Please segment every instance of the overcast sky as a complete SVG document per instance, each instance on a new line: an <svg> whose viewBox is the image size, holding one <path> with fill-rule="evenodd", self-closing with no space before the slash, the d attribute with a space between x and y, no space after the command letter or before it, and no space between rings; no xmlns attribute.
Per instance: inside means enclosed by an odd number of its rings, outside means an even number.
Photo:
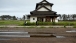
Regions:
<svg viewBox="0 0 76 43"><path fill-rule="evenodd" d="M30 14L30 10L31 11L35 10L36 3L40 2L41 1L43 0L0 0L0 16L3 15L9 15L14 16L14 15L18 17L21 17L26 14ZM76 14L76 0L46 0L49 2L54 4L52 8L53 8L53 11L56 11L58 15L59 14Z"/></svg>

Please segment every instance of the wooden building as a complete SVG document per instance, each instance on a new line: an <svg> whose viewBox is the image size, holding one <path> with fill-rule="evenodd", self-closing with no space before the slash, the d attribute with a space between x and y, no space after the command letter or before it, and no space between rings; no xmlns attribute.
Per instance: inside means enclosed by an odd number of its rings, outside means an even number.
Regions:
<svg viewBox="0 0 76 43"><path fill-rule="evenodd" d="M43 0L42 1L36 4L36 7L34 11L31 11L29 17L30 15L30 22L34 22L38 21L43 22L58 22L57 18L58 16L56 13L58 12L52 11L52 6L55 4L51 3L47 2L49 1Z"/></svg>

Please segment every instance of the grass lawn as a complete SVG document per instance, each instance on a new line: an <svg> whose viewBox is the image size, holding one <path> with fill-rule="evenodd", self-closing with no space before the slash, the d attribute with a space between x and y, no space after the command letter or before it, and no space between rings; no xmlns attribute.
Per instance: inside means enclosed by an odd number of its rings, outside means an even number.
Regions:
<svg viewBox="0 0 76 43"><path fill-rule="evenodd" d="M0 25L15 25L22 26L24 23L24 21L22 20L0 20ZM57 25L61 25L59 26L63 25L67 25L76 26L76 21L60 21L57 23L54 24ZM38 25L52 25L52 23L50 22L39 22ZM32 26L37 24L34 23L31 23L28 21L27 20L27 25L31 26L30 25Z"/></svg>
<svg viewBox="0 0 76 43"><path fill-rule="evenodd" d="M67 23L65 22L70 23L76 23L76 21L58 21L60 22Z"/></svg>
<svg viewBox="0 0 76 43"><path fill-rule="evenodd" d="M24 23L24 21L16 20L0 20L0 25L20 25Z"/></svg>

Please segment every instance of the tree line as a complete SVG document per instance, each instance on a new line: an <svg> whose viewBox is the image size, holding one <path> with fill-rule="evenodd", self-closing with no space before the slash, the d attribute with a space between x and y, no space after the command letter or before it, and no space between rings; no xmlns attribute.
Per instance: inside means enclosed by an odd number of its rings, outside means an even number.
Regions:
<svg viewBox="0 0 76 43"><path fill-rule="evenodd" d="M1 15L0 18L0 20L25 20L26 18L24 14L22 18L20 18L15 16L5 15Z"/></svg>
<svg viewBox="0 0 76 43"><path fill-rule="evenodd" d="M59 14L59 20L65 20L63 21L68 20L76 20L76 14L67 14L69 15L65 14Z"/></svg>
<svg viewBox="0 0 76 43"><path fill-rule="evenodd" d="M0 16L0 20L17 20L16 16L5 15L1 15L3 16Z"/></svg>

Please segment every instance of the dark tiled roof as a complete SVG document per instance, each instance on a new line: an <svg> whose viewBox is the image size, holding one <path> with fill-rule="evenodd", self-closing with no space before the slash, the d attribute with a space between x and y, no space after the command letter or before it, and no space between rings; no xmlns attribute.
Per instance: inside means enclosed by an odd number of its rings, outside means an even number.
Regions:
<svg viewBox="0 0 76 43"><path fill-rule="evenodd" d="M36 15L43 14L52 14L50 15L55 14L57 13L53 11L33 11L29 13L34 14L38 14Z"/></svg>
<svg viewBox="0 0 76 43"><path fill-rule="evenodd" d="M59 16L55 13L58 13L50 10L52 9L49 9L45 6L48 5L51 7L53 4L54 3L49 3L48 1L44 0L36 4L36 9L35 10L30 12L31 15L29 16L37 16L41 17L39 16L43 17L48 16L53 16L51 17L55 16L57 17ZM49 11L38 11L38 10L43 7L47 10ZM47 3L42 3L45 2ZM38 7L39 6L41 7Z"/></svg>
<svg viewBox="0 0 76 43"><path fill-rule="evenodd" d="M41 3L44 2L44 0L36 4L36 10L38 6L41 5L50 5L52 8L53 3L49 3L49 2L45 0L46 3Z"/></svg>
<svg viewBox="0 0 76 43"><path fill-rule="evenodd" d="M51 3L45 0L42 1L37 4L41 4L39 3L43 4L43 2L46 2L48 4L52 4L53 6L53 3Z"/></svg>
<svg viewBox="0 0 76 43"><path fill-rule="evenodd" d="M52 12L46 11L35 11L33 12L29 12L32 14L29 16L40 16L38 17L42 16L40 17L45 16L54 16L58 17L59 16L55 13L57 12L50 11Z"/></svg>
<svg viewBox="0 0 76 43"><path fill-rule="evenodd" d="M43 14L39 15L28 15L31 16L42 17L50 16L51 17L58 17L60 15L49 15L51 14L47 15L41 15Z"/></svg>

